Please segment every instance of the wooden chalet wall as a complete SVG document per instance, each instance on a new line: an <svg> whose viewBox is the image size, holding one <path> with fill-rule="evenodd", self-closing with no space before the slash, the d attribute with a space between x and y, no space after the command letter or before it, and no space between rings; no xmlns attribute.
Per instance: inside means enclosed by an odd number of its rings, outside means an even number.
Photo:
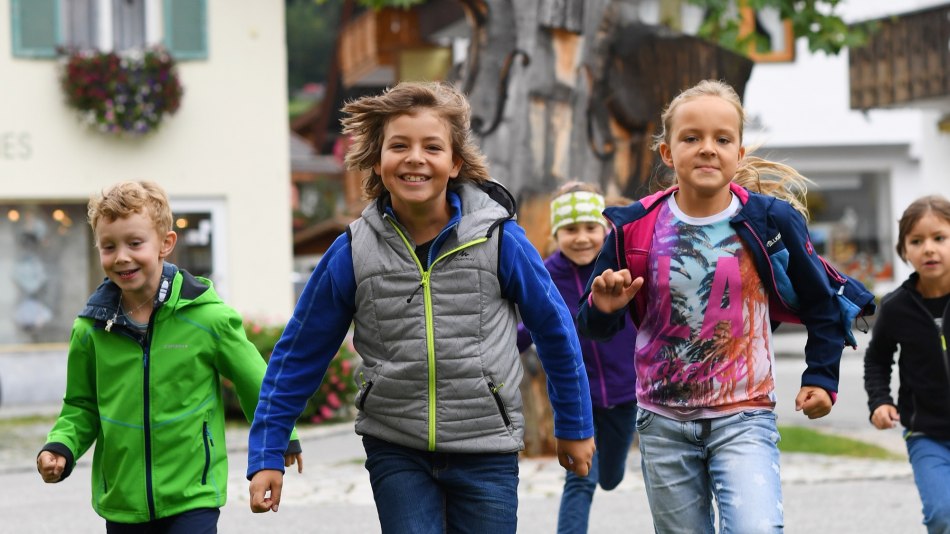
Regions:
<svg viewBox="0 0 950 534"><path fill-rule="evenodd" d="M950 42L950 4L877 21L878 27L866 45L849 50L850 104L852 109L884 108L907 103L950 96L950 52L947 47Z"/></svg>

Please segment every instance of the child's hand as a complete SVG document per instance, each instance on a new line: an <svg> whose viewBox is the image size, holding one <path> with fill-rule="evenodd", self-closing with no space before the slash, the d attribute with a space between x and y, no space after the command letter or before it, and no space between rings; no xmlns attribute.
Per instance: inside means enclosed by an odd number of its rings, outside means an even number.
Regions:
<svg viewBox="0 0 950 534"><path fill-rule="evenodd" d="M884 404L875 409L871 417L872 424L877 428L883 430L893 428L900 420L898 412L895 406L888 404Z"/></svg>
<svg viewBox="0 0 950 534"><path fill-rule="evenodd" d="M795 402L795 411L802 411L810 419L815 419L823 417L829 414L832 408L832 401L830 395L822 388L814 386L803 386L797 396Z"/></svg>
<svg viewBox="0 0 950 534"><path fill-rule="evenodd" d="M249 488L250 494L250 506L253 513L261 513L269 511L277 512L280 500L283 478L283 473L277 470L269 469L264 469L254 474L250 482Z"/></svg>
<svg viewBox="0 0 950 534"><path fill-rule="evenodd" d="M60 481L66 465L66 457L49 451L42 451L37 458L37 469L45 483L55 483Z"/></svg>
<svg viewBox="0 0 950 534"><path fill-rule="evenodd" d="M594 305L598 310L604 313L612 313L625 307L640 289L644 282L642 276L632 281L630 272L627 268L619 271L607 269L595 278L591 287L591 298Z"/></svg>
<svg viewBox="0 0 950 534"><path fill-rule="evenodd" d="M595 445L593 437L581 440L572 440L556 438L556 446L558 459L561 466L568 470L580 476L587 476L590 470L592 459L595 449Z"/></svg>
<svg viewBox="0 0 950 534"><path fill-rule="evenodd" d="M294 454L284 454L285 463L285 467L290 467L296 463L297 467L298 473L302 473L303 469L303 462L302 453L298 453Z"/></svg>

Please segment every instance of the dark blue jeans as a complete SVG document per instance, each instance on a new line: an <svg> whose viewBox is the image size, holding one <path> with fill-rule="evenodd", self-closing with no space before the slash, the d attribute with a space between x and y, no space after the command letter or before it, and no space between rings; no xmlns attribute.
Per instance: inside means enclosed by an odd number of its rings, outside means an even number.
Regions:
<svg viewBox="0 0 950 534"><path fill-rule="evenodd" d="M582 477L567 471L560 505L558 519L558 534L586 533L588 528L589 514L594 493L598 484L606 491L612 490L623 480L628 453L631 447L636 428L637 403L634 401L609 408L594 407L593 411L595 431L596 450L588 477Z"/></svg>
<svg viewBox="0 0 950 534"><path fill-rule="evenodd" d="M482 454L445 453L421 451L397 445L365 435L363 441L367 457L365 466L368 471L383 534L423 534L470 533L515 534L517 526L517 517L519 469L517 453Z"/></svg>
<svg viewBox="0 0 950 534"><path fill-rule="evenodd" d="M107 534L216 534L220 510L216 508L201 508L187 511L183 513L144 523L126 524L106 521Z"/></svg>

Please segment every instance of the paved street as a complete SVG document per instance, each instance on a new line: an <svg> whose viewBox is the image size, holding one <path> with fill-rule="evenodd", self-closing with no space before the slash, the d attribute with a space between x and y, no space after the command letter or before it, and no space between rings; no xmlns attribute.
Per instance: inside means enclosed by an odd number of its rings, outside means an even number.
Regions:
<svg viewBox="0 0 950 534"><path fill-rule="evenodd" d="M256 515L249 513L244 475L246 434L242 428L231 431L228 440L231 462L229 489L230 500L221 513L220 532L242 534L271 529L276 532L378 533L379 529L367 476L362 466L362 447L350 424L310 428L302 432L306 468L304 475L287 474L281 512ZM837 458L819 455L785 454L781 458L787 532L885 533L922 531L919 500L906 460L882 461ZM104 533L103 522L89 506L89 455L83 458L70 479L58 485L44 485L35 472L33 459L48 427L47 421L33 425L2 426L0 453L0 533ZM873 430L867 422L860 353L848 352L842 362L842 383L838 405L829 417L812 422L792 409L803 361L786 356L777 361L777 374L780 424L811 426L875 442L902 454L900 434ZM630 459L628 478L614 491L596 493L590 528L591 533L630 533L653 532L639 468L639 456L635 450ZM563 470L551 459L521 461L519 534L554 533ZM51 411L51 404L32 410L27 406L0 406L0 419L34 411ZM794 348L798 342L789 337L784 344Z"/></svg>

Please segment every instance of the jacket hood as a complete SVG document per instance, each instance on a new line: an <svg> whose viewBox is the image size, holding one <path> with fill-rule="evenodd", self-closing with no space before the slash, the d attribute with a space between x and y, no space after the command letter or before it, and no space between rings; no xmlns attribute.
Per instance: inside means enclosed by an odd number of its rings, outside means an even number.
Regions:
<svg viewBox="0 0 950 534"><path fill-rule="evenodd" d="M153 300L153 308L158 309L169 303L173 293L173 285L180 279L181 289L175 302L170 303L176 308L194 302L201 302L209 298L216 302L220 300L214 291L212 282L206 279L198 278L170 263L164 262L158 290ZM97 288L89 298L79 317L102 321L114 320L117 325L128 324L124 315L118 315L121 295L121 289L107 277Z"/></svg>

